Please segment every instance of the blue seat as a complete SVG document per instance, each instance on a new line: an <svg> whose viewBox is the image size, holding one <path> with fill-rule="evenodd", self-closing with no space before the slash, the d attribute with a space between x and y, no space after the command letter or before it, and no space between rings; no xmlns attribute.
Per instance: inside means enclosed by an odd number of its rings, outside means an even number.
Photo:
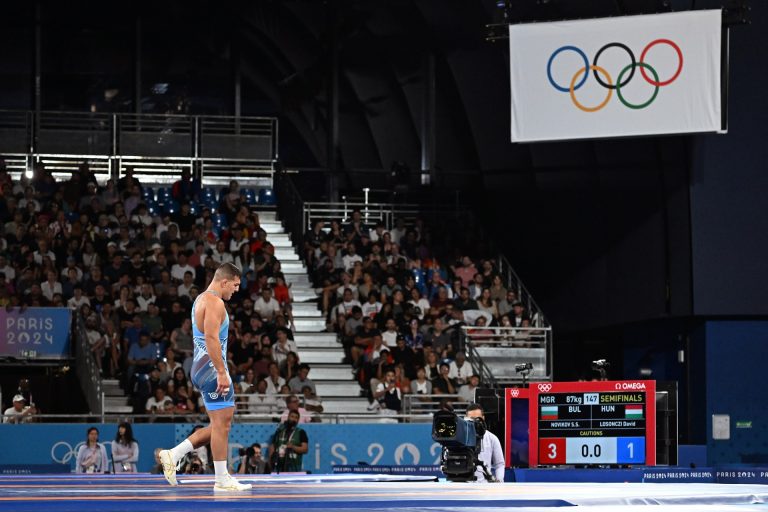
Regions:
<svg viewBox="0 0 768 512"><path fill-rule="evenodd" d="M153 188L149 187L143 187L142 198L146 201L155 199L155 193Z"/></svg>
<svg viewBox="0 0 768 512"><path fill-rule="evenodd" d="M66 214L66 216L67 220L71 223L76 221L79 217L79 213L74 211Z"/></svg>
<svg viewBox="0 0 768 512"><path fill-rule="evenodd" d="M211 216L214 224L214 226L219 227L219 228L228 226L228 222L226 216L222 214L215 214Z"/></svg>
<svg viewBox="0 0 768 512"><path fill-rule="evenodd" d="M180 207L178 203L172 200L167 200L163 205L163 212L166 214L174 214L179 212L180 211Z"/></svg>
<svg viewBox="0 0 768 512"><path fill-rule="evenodd" d="M171 197L171 192L170 188L166 188L164 187L162 188L158 188L157 193L157 200L160 202L165 202L165 201L170 199Z"/></svg>
<svg viewBox="0 0 768 512"><path fill-rule="evenodd" d="M272 206L276 204L276 198L271 188L264 188L259 190L258 199L258 204Z"/></svg>
<svg viewBox="0 0 768 512"><path fill-rule="evenodd" d="M201 199L205 200L206 199L211 198L215 199L216 197L216 191L211 187L206 187L204 188L203 188L200 195Z"/></svg>
<svg viewBox="0 0 768 512"><path fill-rule="evenodd" d="M253 205L257 204L258 200L256 190L251 188L241 190L241 195L246 203Z"/></svg>

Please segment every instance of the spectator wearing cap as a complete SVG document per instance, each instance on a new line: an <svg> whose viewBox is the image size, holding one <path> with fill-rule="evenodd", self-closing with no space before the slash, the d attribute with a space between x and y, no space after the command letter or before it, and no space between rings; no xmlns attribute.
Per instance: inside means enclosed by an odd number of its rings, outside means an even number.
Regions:
<svg viewBox="0 0 768 512"><path fill-rule="evenodd" d="M510 289L506 291L505 297L498 302L497 308L499 313L499 317L509 314L513 309L513 304L517 301L517 297L515 291Z"/></svg>
<svg viewBox="0 0 768 512"><path fill-rule="evenodd" d="M524 327L530 323L530 318L525 310L523 304L519 301L515 301L512 305L512 313L509 315L512 326L517 327Z"/></svg>
<svg viewBox="0 0 768 512"><path fill-rule="evenodd" d="M288 385L291 389L291 393L302 393L303 387L310 387L313 394L316 393L316 387L314 382L307 377L311 369L309 364L303 363L299 365L298 374L288 381Z"/></svg>
<svg viewBox="0 0 768 512"><path fill-rule="evenodd" d="M13 397L13 405L4 411L3 416L3 423L11 423L15 424L22 423L27 423L33 420L33 415L36 414L36 409L32 406L26 404L26 400L22 394L18 394Z"/></svg>

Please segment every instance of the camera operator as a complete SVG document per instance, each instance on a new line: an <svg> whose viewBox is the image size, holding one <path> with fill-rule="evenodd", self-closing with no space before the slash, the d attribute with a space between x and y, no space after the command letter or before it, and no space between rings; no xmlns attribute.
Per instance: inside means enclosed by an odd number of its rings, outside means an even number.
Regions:
<svg viewBox="0 0 768 512"><path fill-rule="evenodd" d="M298 426L300 418L299 412L295 410L291 410L288 414L286 421L279 426L272 439L269 449L269 459L276 472L298 472L302 470L302 463L303 455L308 452L308 438L306 432Z"/></svg>
<svg viewBox="0 0 768 512"><path fill-rule="evenodd" d="M181 462L181 469L178 473L189 474L206 474L206 468L199 456L195 451L192 451L187 454Z"/></svg>
<svg viewBox="0 0 768 512"><path fill-rule="evenodd" d="M238 472L240 474L267 474L271 473L271 468L269 462L262 457L262 451L260 443L254 443L248 449L239 449L239 454L241 457Z"/></svg>
<svg viewBox="0 0 768 512"><path fill-rule="evenodd" d="M482 445L478 457L495 477L498 482L504 482L504 457L498 437L488 430L482 438ZM466 418L473 420L477 418L485 419L484 412L482 406L476 403L468 405L466 412ZM475 474L478 482L485 482L487 481L481 469L478 469Z"/></svg>

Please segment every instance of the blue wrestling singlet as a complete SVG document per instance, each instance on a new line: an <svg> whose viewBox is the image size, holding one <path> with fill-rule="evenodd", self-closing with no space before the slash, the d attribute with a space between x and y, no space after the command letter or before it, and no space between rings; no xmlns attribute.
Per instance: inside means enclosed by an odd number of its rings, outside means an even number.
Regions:
<svg viewBox="0 0 768 512"><path fill-rule="evenodd" d="M217 374L207 350L204 333L199 330L195 318L195 304L202 294L193 302L191 314L194 350L194 355L190 375L193 385L200 391L207 410L216 410L234 406L234 386L230 378L229 392L223 395L216 392L217 386ZM225 366L227 359L227 344L229 325L229 316L225 309L225 319L219 331L219 340L221 344L222 356ZM214 293L207 291L203 293Z"/></svg>

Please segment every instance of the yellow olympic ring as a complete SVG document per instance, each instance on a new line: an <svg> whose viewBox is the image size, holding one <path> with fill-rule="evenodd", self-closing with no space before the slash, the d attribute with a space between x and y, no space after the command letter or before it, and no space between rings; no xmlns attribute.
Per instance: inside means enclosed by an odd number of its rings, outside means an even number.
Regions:
<svg viewBox="0 0 768 512"><path fill-rule="evenodd" d="M587 68L580 68L575 74L570 83L570 96L575 106L585 112L595 112L601 110L611 100L613 89L608 88L608 93L604 100L601 103L594 107L587 107L583 105L576 99L575 92L575 85L581 74L586 72ZM590 64L589 69L601 73L609 85L612 85L612 79L607 71L602 67Z"/></svg>

